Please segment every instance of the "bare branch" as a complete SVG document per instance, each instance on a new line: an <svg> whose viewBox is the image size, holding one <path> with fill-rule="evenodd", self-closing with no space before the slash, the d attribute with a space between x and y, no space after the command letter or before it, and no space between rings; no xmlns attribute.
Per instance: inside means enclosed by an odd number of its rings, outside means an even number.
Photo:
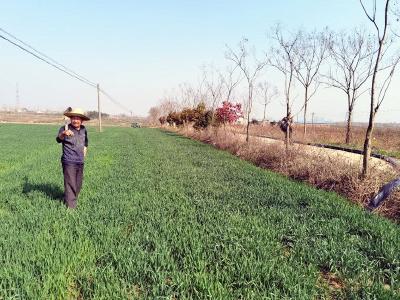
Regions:
<svg viewBox="0 0 400 300"><path fill-rule="evenodd" d="M257 60L256 57L253 57L254 64L250 64L247 60L249 57L249 52L247 46L248 39L241 39L243 40L239 43L237 52L228 47L227 46L228 50L226 54L226 58L234 63L242 72L247 81L248 88L247 107L247 117L246 140L248 143L249 137L250 115L252 110L253 98L254 87L256 79L259 74L266 64L266 62Z"/></svg>
<svg viewBox="0 0 400 300"><path fill-rule="evenodd" d="M300 34L299 32L295 34L290 34L289 37L284 37L281 27L278 24L274 29L273 39L276 45L271 48L269 57L268 58L268 63L282 73L284 77L285 83L284 95L285 95L286 114L288 117L291 113L292 102L291 92L293 85L293 81L295 70L295 47L298 42Z"/></svg>

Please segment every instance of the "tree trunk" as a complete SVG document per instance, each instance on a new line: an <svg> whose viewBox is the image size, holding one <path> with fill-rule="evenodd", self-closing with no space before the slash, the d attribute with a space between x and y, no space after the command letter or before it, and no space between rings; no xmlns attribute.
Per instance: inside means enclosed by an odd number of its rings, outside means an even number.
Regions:
<svg viewBox="0 0 400 300"><path fill-rule="evenodd" d="M374 120L378 107L375 107L375 99L376 79L378 71L378 68L380 60L384 37L379 42L379 47L377 53L371 85L370 104L370 111L369 122L364 143L363 165L362 172L362 178L364 178L368 175L369 171L369 160L371 152L371 144L372 134L374 126Z"/></svg>
<svg viewBox="0 0 400 300"><path fill-rule="evenodd" d="M349 108L348 113L347 124L346 131L346 135L345 144L349 145L351 137L351 131L352 125L351 123L352 115L353 107Z"/></svg>
<svg viewBox="0 0 400 300"><path fill-rule="evenodd" d="M285 135L285 142L286 150L290 149L289 148L290 142L290 131L289 120L290 114L291 114L289 110L287 112L287 117L286 115L287 121Z"/></svg>
<svg viewBox="0 0 400 300"><path fill-rule="evenodd" d="M246 141L248 144L249 140L249 133L250 119L250 115L252 107L252 93L253 89L252 82L249 82L249 87L248 100L248 104L247 119L248 119L246 131Z"/></svg>
<svg viewBox="0 0 400 300"><path fill-rule="evenodd" d="M249 134L250 118L250 111L249 111L247 116L248 118L248 120L246 130L246 142L249 142Z"/></svg>
<svg viewBox="0 0 400 300"><path fill-rule="evenodd" d="M347 96L348 106L347 125L346 130L345 144L349 144L351 136L350 137L351 131L351 121L352 113L354 106L354 100L355 102L354 96L355 92L353 92L353 100L351 100L351 97L349 87L346 92Z"/></svg>
<svg viewBox="0 0 400 300"><path fill-rule="evenodd" d="M264 106L263 121L264 123L266 120L266 111L267 103L265 103Z"/></svg>
<svg viewBox="0 0 400 300"><path fill-rule="evenodd" d="M287 150L289 149L290 139L290 131L289 124L286 129L285 135L286 137L285 141L286 149Z"/></svg>
<svg viewBox="0 0 400 300"><path fill-rule="evenodd" d="M290 108L290 87L292 79L293 74L291 72L288 86L286 90L286 104L287 120L289 120L289 116L291 115ZM285 134L285 138L286 150L288 150L290 141L289 138L289 126L287 126ZM289 125L288 123L287 125Z"/></svg>
<svg viewBox="0 0 400 300"><path fill-rule="evenodd" d="M369 160L371 153L371 145L372 135L374 127L374 123L375 113L373 110L370 114L370 118L368 126L366 133L366 139L365 137L364 147L363 164L362 177L364 178L368 175L369 169Z"/></svg>
<svg viewBox="0 0 400 300"><path fill-rule="evenodd" d="M303 132L303 140L307 139L306 138L307 130L307 120L306 122L307 114L307 110L308 94L308 89L306 86L305 91L304 108L304 114L303 125L304 123Z"/></svg>

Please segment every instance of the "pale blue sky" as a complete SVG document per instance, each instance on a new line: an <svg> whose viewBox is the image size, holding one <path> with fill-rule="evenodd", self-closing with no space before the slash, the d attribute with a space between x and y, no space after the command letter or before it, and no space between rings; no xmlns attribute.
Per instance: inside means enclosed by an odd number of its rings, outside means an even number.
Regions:
<svg viewBox="0 0 400 300"><path fill-rule="evenodd" d="M0 27L6 30L91 80L100 83L103 88L138 115L146 115L149 108L157 103L166 91L175 88L182 82L195 82L200 73L199 66L211 63L221 66L227 63L224 58L225 44L234 46L244 35L261 53L269 48L266 37L269 28L278 22L293 30L300 27L321 29L325 26L338 30L367 24L358 0L328 0L236 1L232 0L182 1L25 1L1 1ZM21 105L41 109L61 109L69 105L82 107L87 110L96 108L96 95L95 90L55 70L0 39L0 106L12 106L15 102L15 84L19 83ZM320 118L344 119L345 103L335 91L322 90L313 101L311 108ZM384 116L385 121L396 121L397 117L393 110L400 110L392 92L383 110L391 108ZM122 111L105 99L104 110L114 113ZM279 117L283 110L279 103L274 103L271 113ZM367 111L366 101L360 104L359 111ZM257 116L261 110L261 106L254 111Z"/></svg>

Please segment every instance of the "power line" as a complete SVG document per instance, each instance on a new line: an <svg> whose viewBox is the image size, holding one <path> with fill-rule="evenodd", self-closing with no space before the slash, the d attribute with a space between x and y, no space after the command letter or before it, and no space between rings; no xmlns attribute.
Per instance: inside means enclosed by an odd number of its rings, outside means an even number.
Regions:
<svg viewBox="0 0 400 300"><path fill-rule="evenodd" d="M36 49L27 43L18 38L12 34L1 28L0 29L0 30L17 41L29 48L43 57L44 57L55 64L63 68L67 71L86 81L91 84L95 85L95 83L90 81L90 80L79 74L62 64L58 62L52 58L48 56L42 52Z"/></svg>
<svg viewBox="0 0 400 300"><path fill-rule="evenodd" d="M1 38L33 56L38 59L46 63L64 73L88 85L97 89L97 85L93 82L81 75L68 68L42 52L38 51L27 43L1 28L0 30L17 41L30 49L34 51L33 52L20 45L6 37L0 34L0 38ZM113 98L112 96L102 89L99 91L106 96L110 101L124 110L128 112L132 113L132 111Z"/></svg>
<svg viewBox="0 0 400 300"><path fill-rule="evenodd" d="M65 73L72 77L73 77L84 83L93 87L96 87L96 85L77 76L61 68L53 63L52 63L36 54L32 52L20 45L14 42L0 34L0 38L4 39L5 40L24 51L32 55L38 59L43 61L44 62Z"/></svg>
<svg viewBox="0 0 400 300"><path fill-rule="evenodd" d="M105 95L108 99L116 105L125 110L129 112L131 112L131 110L130 110L126 107L116 100L110 95L102 89L100 89L100 92Z"/></svg>

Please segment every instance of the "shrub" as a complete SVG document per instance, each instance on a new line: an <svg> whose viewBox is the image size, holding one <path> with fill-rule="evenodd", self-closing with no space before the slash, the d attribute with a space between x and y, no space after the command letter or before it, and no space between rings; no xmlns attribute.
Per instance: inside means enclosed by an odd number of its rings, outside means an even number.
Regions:
<svg viewBox="0 0 400 300"><path fill-rule="evenodd" d="M191 108L184 108L180 113L181 120L185 123L187 123L194 122L196 117L196 110Z"/></svg>
<svg viewBox="0 0 400 300"><path fill-rule="evenodd" d="M210 110L206 110L208 111L198 112L197 114L195 122L193 126L196 130L205 129L211 124L213 117L213 112Z"/></svg>
<svg viewBox="0 0 400 300"><path fill-rule="evenodd" d="M177 112L170 112L167 117L166 120L167 121L169 125L173 126L174 125L179 126L183 124L183 119L182 121L181 113Z"/></svg>
<svg viewBox="0 0 400 300"><path fill-rule="evenodd" d="M231 124L235 122L241 117L243 116L242 107L241 109L241 104L237 103L238 104L234 104L228 101L224 101L221 107L218 107L216 111L216 118L219 123L224 124L229 123Z"/></svg>
<svg viewBox="0 0 400 300"><path fill-rule="evenodd" d="M165 116L161 116L159 119L160 124L163 125L166 123L166 117Z"/></svg>

